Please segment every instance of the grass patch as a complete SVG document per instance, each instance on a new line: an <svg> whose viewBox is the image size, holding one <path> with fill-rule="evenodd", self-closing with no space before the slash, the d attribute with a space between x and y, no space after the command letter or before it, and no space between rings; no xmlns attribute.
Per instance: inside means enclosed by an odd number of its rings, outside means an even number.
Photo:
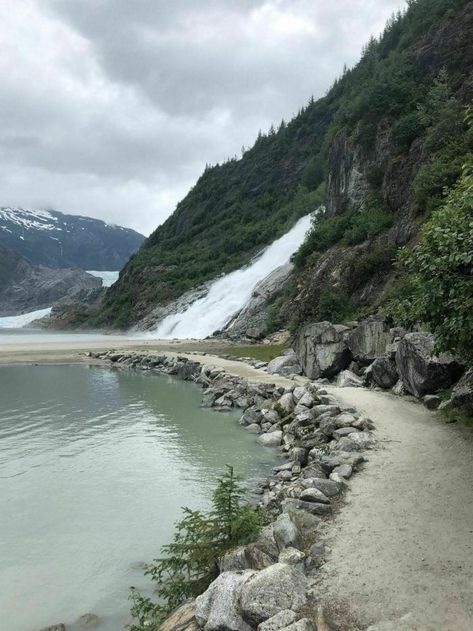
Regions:
<svg viewBox="0 0 473 631"><path fill-rule="evenodd" d="M444 415L447 423L457 423L463 426L473 428L473 409L465 406L454 408L445 411Z"/></svg>
<svg viewBox="0 0 473 631"><path fill-rule="evenodd" d="M257 345L233 347L221 352L226 354L241 358L242 357L250 357L262 361L268 362L277 357L283 354L283 353L287 348L287 344L277 344L275 345Z"/></svg>

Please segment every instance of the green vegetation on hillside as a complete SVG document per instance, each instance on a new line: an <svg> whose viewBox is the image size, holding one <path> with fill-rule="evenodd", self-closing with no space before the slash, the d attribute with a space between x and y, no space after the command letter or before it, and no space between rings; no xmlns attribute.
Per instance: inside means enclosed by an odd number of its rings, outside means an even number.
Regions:
<svg viewBox="0 0 473 631"><path fill-rule="evenodd" d="M388 311L398 323L408 327L420 322L426 324L436 336L440 350L452 350L469 360L473 359L473 153L469 153L463 166L462 175L449 192L444 203L423 227L421 240L413 249L403 249L400 258L402 277L397 281L398 296L389 302ZM473 122L473 110L470 109L469 119Z"/></svg>
<svg viewBox="0 0 473 631"><path fill-rule="evenodd" d="M442 73L437 60L425 58L421 67L418 54L431 39L435 30L455 19L458 11L468 4L468 0L410 0L406 11L393 15L379 39L372 38L364 50L361 60L353 69L345 71L323 98L309 102L292 121L259 136L252 148L245 151L242 157L208 168L168 220L154 232L122 272L120 279L107 293L97 323L126 327L138 320L157 303L166 303L190 289L246 263L256 252L282 234L302 215L312 212L326 201L330 151L334 140L342 134L356 147L361 157L373 151L381 123L389 130L388 140L402 163L415 143L419 143L419 168L414 182L406 181L406 187L414 186L420 219L442 204L443 186L449 186L458 178L468 148L465 144L461 102L455 96L464 79L465 64L470 62L464 46L451 42ZM336 242L351 246L388 230L399 208L389 207L381 194L384 173L374 164L367 177L371 190L357 213L346 213L338 207L336 217L326 217L322 212L317 218L317 233L295 258L300 267Z"/></svg>
<svg viewBox="0 0 473 631"><path fill-rule="evenodd" d="M261 510L245 504L243 500L246 489L241 486L239 477L235 475L232 467L228 467L224 475L219 479L212 498L212 509L206 513L184 507L184 518L177 523L173 542L161 548L162 557L154 560L146 569L145 574L149 575L156 584L157 603L135 591L131 593L132 607L131 612L135 622L129 627L131 631L157 631L165 617L186 600L201 595L218 575L218 560L229 550L255 540L263 524L263 514Z"/></svg>

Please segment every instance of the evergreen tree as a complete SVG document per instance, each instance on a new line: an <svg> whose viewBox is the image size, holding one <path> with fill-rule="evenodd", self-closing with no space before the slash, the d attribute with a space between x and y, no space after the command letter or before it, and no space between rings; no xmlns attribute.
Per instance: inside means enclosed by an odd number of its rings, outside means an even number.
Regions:
<svg viewBox="0 0 473 631"><path fill-rule="evenodd" d="M204 592L212 581L218 576L218 559L234 547L250 542L255 539L263 523L261 511L243 503L246 490L241 484L241 478L235 475L231 466L218 481L212 500L212 508L209 513L183 508L184 518L177 523L173 541L162 548L162 557L156 559L146 568L145 573L157 584L156 591L158 603L134 591L131 595L132 605L131 612L135 621L129 631L156 631L166 616L183 602Z"/></svg>

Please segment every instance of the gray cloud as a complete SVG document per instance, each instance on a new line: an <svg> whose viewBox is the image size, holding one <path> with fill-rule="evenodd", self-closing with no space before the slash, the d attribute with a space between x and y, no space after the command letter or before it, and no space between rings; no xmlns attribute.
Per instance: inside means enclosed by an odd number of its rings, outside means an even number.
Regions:
<svg viewBox="0 0 473 631"><path fill-rule="evenodd" d="M89 214L149 232L166 218L200 173L205 163L220 161L252 143L259 129L267 129L272 122L290 118L312 95L321 97L345 63L352 65L370 34L379 32L390 13L404 3L400 0L203 0L162 1L154 0L20 0L14 3L0 3L0 40L3 46L0 61L0 101L3 123L0 133L0 204L48 206L76 213Z"/></svg>

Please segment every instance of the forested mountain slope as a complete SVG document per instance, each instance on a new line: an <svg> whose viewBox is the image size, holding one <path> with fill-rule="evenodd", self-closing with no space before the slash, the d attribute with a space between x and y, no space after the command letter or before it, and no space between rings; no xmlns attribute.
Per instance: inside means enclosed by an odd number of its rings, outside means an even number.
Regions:
<svg viewBox="0 0 473 631"><path fill-rule="evenodd" d="M361 310L371 311L383 299L398 247L416 241L421 223L441 204L444 188L455 183L467 154L472 151L472 139L464 120L465 110L473 95L473 2L465 0L410 0L407 10L392 17L379 40L373 38L366 46L359 64L339 78L324 98L309 103L293 120L259 136L254 146L241 157L207 169L169 219L153 233L125 267L118 281L107 293L99 313L92 317L95 323L126 327L136 322L157 304L171 301L190 288L246 263L255 252L282 234L301 216L323 204L326 210L318 215L312 233L296 257L297 271L289 293L277 298L271 308L270 327L291 323L296 326L306 318L342 318Z"/></svg>

